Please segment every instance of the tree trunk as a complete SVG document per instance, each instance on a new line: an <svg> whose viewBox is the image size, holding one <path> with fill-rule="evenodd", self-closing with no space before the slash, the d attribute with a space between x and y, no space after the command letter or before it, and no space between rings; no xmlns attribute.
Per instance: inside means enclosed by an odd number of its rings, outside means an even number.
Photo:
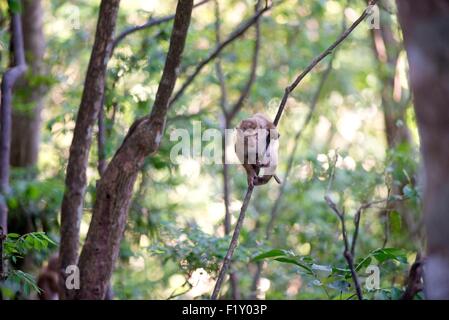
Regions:
<svg viewBox="0 0 449 320"><path fill-rule="evenodd" d="M79 244L79 231L83 208L83 203L86 186L86 172L93 131L102 102L107 63L109 58L114 38L114 33L120 0L102 0L100 7L95 39L85 80L83 93L74 131L66 174L65 191L61 208L60 266L62 279L61 284L61 298L69 298L71 293L65 289L65 270L68 265L77 265Z"/></svg>
<svg viewBox="0 0 449 320"><path fill-rule="evenodd" d="M10 188L9 183L10 171L10 167L9 163L11 146L12 100L13 88L16 83L23 75L26 71L27 67L25 61L23 42L23 37L20 14L18 13L11 13L11 28L13 60L9 69L3 75L1 86L0 133L0 233L7 234L7 226L8 210L6 202L6 197Z"/></svg>
<svg viewBox="0 0 449 320"><path fill-rule="evenodd" d="M382 98L382 106L384 114L384 119L387 143L390 150L400 144L410 142L410 134L408 128L405 123L405 112L407 104L407 98L404 102L402 95L395 97L395 77L399 54L401 50L401 45L394 36L390 14L381 10L381 21L379 29L372 29L373 45L374 51L379 63L378 68L383 85L381 96ZM383 67L386 63L386 68Z"/></svg>
<svg viewBox="0 0 449 320"><path fill-rule="evenodd" d="M42 84L32 85L27 77L36 77L44 75L43 59L45 51L45 39L43 31L43 12L40 0L25 0L23 3L23 16L22 23L25 53L27 63L30 68L28 76L18 83L17 90L27 92L20 96L19 102L23 105L27 106L26 110L13 109L12 119L11 153L10 160L11 166L22 167L31 167L36 165L38 157L40 138L40 117L42 108L44 101L45 88Z"/></svg>
<svg viewBox="0 0 449 320"><path fill-rule="evenodd" d="M136 121L131 127L122 144L107 167L98 184L92 219L84 246L79 261L81 289L76 294L76 299L103 299L119 252L120 244L126 225L129 206L135 180L146 156L157 152L164 132L166 118L169 107L169 102L177 77L193 6L193 0L179 0L176 11L173 29L170 40L170 44L165 65L151 114Z"/></svg>
<svg viewBox="0 0 449 320"><path fill-rule="evenodd" d="M404 0L398 0L398 13L409 61L411 86L414 94L415 108L420 136L425 180L423 204L424 215L427 234L427 255L425 269L425 292L428 299L449 299L449 160L449 109L448 105L449 95L449 0L408 1Z"/></svg>

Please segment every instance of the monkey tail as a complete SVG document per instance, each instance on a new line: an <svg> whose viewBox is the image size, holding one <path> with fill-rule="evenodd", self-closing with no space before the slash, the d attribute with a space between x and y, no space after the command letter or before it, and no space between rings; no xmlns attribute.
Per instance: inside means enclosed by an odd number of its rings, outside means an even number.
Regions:
<svg viewBox="0 0 449 320"><path fill-rule="evenodd" d="M276 175L273 175L274 178L278 184L281 184L282 183L279 177L275 174Z"/></svg>

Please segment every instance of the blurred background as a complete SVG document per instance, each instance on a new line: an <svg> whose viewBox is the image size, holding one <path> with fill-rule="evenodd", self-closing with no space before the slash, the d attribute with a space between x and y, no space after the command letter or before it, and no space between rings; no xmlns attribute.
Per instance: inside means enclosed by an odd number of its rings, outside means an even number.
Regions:
<svg viewBox="0 0 449 320"><path fill-rule="evenodd" d="M249 207L232 267L237 285L224 284L223 293L226 297L255 297L263 299L353 299L354 290L343 253L344 247L340 221L323 199L328 193L337 205L345 210L346 228L351 238L355 230L354 217L362 204L384 199L401 200L380 202L362 212L355 255L364 294L368 299L398 299L403 294L409 269L423 245L420 205L419 160L419 142L408 79L408 66L393 1L383 1L380 7L380 29L372 29L364 21L338 49L309 74L292 94L279 126L280 142L278 174L286 185L282 187L273 181L256 189ZM136 183L126 230L112 282L115 299L187 299L208 297L230 240L224 229L223 165L205 163L199 158L185 158L176 165L169 160L172 143L168 136L173 129L182 128L193 131L193 121L201 121L202 130L222 127L223 82L226 87L226 98L229 106L238 99L248 80L254 59L255 27L251 27L238 39L221 51L218 58L209 63L170 110L166 132L159 152L146 160ZM16 261L17 268L36 278L48 259L58 250L60 209L64 188L65 173L74 126L95 33L99 1L81 0L74 1L42 0L39 6L25 6L25 14L41 16L42 33L24 33L25 43L35 41L37 55L29 62L35 70L14 93L12 156L17 155L11 174L11 194L7 201L9 209L9 232L21 235L43 231L57 244L42 248L33 248ZM367 4L363 1L327 0L279 0L260 19L260 46L254 81L240 111L230 123L230 128L258 111L273 119L285 89L306 66L360 16ZM167 52L172 23L167 22L130 34L116 47L108 65L105 103L106 159L111 159L135 119L148 114L153 103ZM177 87L217 45L217 1L209 1L194 9ZM177 2L171 0L122 0L116 30L117 34L131 26L143 24L149 19L172 15ZM254 14L254 0L219 0L220 35L223 40L244 21ZM230 164L228 175L231 224L236 222L247 184L243 167ZM93 142L88 172L88 186L81 229L81 243L87 234L98 178L98 147ZM8 67L9 26L6 1L0 4L0 73ZM35 297L35 290L23 290L27 282L9 279L1 285L3 297L26 299ZM368 290L364 283L368 264L380 267L379 286ZM257 291L253 286L258 277Z"/></svg>

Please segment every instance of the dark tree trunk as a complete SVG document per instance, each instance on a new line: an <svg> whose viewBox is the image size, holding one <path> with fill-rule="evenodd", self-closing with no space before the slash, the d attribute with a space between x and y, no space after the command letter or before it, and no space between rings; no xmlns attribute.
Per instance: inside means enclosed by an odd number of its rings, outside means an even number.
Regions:
<svg viewBox="0 0 449 320"><path fill-rule="evenodd" d="M29 106L25 110L13 109L12 122L11 151L10 162L12 166L19 167L31 167L36 165L38 157L40 138L40 116L44 101L45 87L42 85L32 85L27 77L18 83L17 91L23 91L27 93L20 96L20 103ZM43 31L43 12L40 0L25 0L23 3L23 17L22 22L25 53L27 63L30 69L28 76L35 77L44 75L43 59L45 51L45 39Z"/></svg>
<svg viewBox="0 0 449 320"><path fill-rule="evenodd" d="M415 1L398 0L398 13L409 61L411 86L414 94L415 108L420 135L425 184L423 201L425 222L427 234L427 255L425 269L425 293L429 299L449 299L449 160L449 37L449 0L437 0Z"/></svg>
<svg viewBox="0 0 449 320"><path fill-rule="evenodd" d="M86 172L93 131L102 102L107 63L109 58L114 38L114 33L120 0L102 0L100 7L99 15L94 43L84 85L84 89L74 131L66 174L65 189L61 210L60 268L62 277L61 286L61 298L70 298L71 292L64 289L64 270L68 265L77 265L79 244L79 230L83 209L83 203L86 186Z"/></svg>
<svg viewBox="0 0 449 320"><path fill-rule="evenodd" d="M153 154L158 150L164 131L169 102L177 77L182 54L186 38L193 6L193 0L179 0L176 11L167 58L151 114L136 121L131 127L122 144L107 167L98 184L96 201L93 210L92 219L84 246L79 261L81 287L76 296L77 299L103 299L119 252L120 243L125 229L130 201L135 180L146 156Z"/></svg>

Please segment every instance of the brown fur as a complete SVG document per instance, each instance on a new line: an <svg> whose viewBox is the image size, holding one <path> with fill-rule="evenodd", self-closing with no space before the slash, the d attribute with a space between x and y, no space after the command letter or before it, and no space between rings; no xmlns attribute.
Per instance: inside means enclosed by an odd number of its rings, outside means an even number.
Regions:
<svg viewBox="0 0 449 320"><path fill-rule="evenodd" d="M257 113L251 117L242 121L237 128L237 136L235 149L238 157L242 164L247 174L248 184L250 186L266 184L273 176L280 183L275 173L277 165L277 154L279 141L279 134L274 124L263 114ZM269 172L260 177L258 175L261 168ZM265 144L270 141L267 149Z"/></svg>

